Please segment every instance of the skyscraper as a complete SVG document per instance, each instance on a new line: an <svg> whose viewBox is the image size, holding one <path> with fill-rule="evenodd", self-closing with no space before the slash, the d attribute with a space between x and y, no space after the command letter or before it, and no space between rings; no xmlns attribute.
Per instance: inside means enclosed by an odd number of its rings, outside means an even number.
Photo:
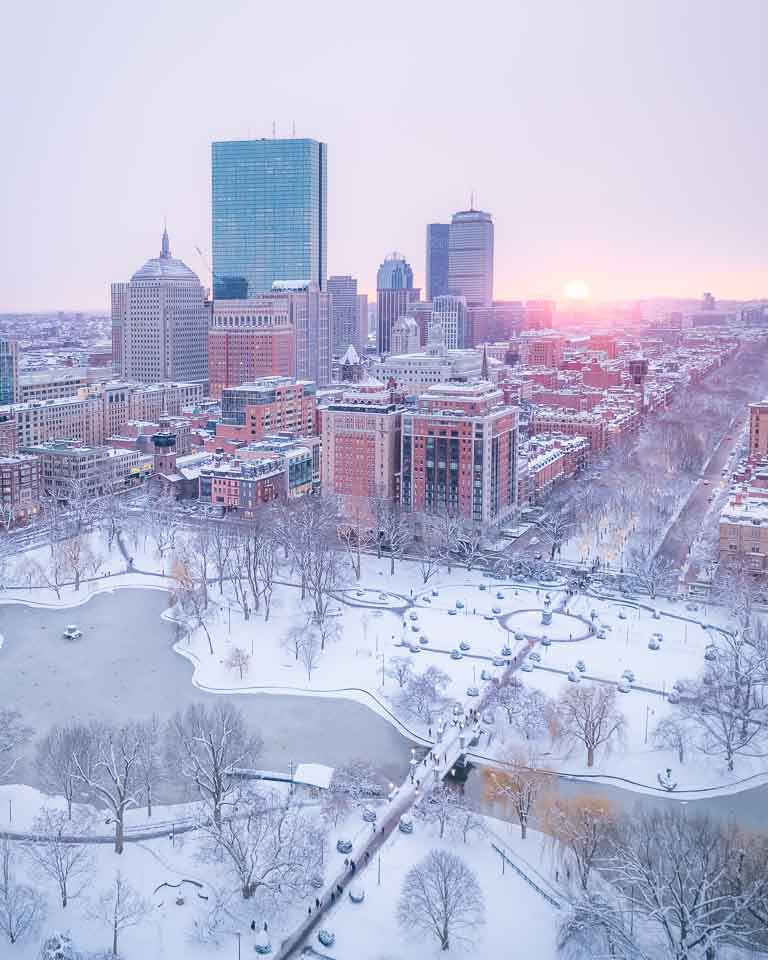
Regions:
<svg viewBox="0 0 768 960"><path fill-rule="evenodd" d="M16 341L0 337L0 404L11 404L17 401L19 388L18 367L18 345Z"/></svg>
<svg viewBox="0 0 768 960"><path fill-rule="evenodd" d="M449 239L450 225L442 223L433 223L427 225L426 256L426 300L432 300L436 297L446 295L450 292L448 281L449 247Z"/></svg>
<svg viewBox="0 0 768 960"><path fill-rule="evenodd" d="M472 209L455 213L450 224L448 258L448 281L449 293L465 297L468 306L491 306L493 299L494 226L490 214L477 210Z"/></svg>
<svg viewBox="0 0 768 960"><path fill-rule="evenodd" d="M185 381L206 379L208 375L207 346L210 305L206 303L205 292L196 274L181 261L172 257L167 230L163 234L160 255L147 261L132 277L128 283L112 284L112 320L113 356L123 376L147 383L166 380Z"/></svg>
<svg viewBox="0 0 768 960"><path fill-rule="evenodd" d="M297 286L316 284L321 291L326 289L326 201L327 189L326 144L310 139L262 139L258 140L213 142L212 147L212 238L214 299L243 299L271 291L275 281L289 282Z"/></svg>
<svg viewBox="0 0 768 960"><path fill-rule="evenodd" d="M449 349L462 349L470 345L469 340L469 332L467 317L467 305L464 297L448 295L434 298L432 302L432 310L430 320L430 330L438 323L442 329L444 345Z"/></svg>
<svg viewBox="0 0 768 960"><path fill-rule="evenodd" d="M357 280L350 276L333 276L328 279L328 291L331 297L331 323L333 352L338 355L343 354L351 343L360 354L367 339L367 330L363 323L367 323L367 297L364 311L357 290Z"/></svg>
<svg viewBox="0 0 768 960"><path fill-rule="evenodd" d="M390 353L391 347L391 333L394 322L409 313L409 305L419 300L420 290L413 287L413 272L407 261L399 253L393 253L384 260L377 273L377 349L380 354Z"/></svg>

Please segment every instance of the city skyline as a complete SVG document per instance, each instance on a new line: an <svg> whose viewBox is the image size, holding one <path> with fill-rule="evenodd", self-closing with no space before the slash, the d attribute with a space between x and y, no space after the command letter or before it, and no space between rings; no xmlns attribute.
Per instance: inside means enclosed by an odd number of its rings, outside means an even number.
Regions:
<svg viewBox="0 0 768 960"><path fill-rule="evenodd" d="M17 93L0 107L4 128L15 141L0 161L3 179L14 184L0 202L4 230L0 254L6 270L0 310L109 309L109 282L146 255L166 217L178 255L210 285L204 261L212 259L209 163L212 141L276 134L317 139L329 145L328 273L358 277L360 292L374 294L376 269L387 250L401 249L415 270L415 286L425 289L424 238L426 225L470 203L492 213L496 229L495 297L502 299L561 298L566 284L585 283L597 300L698 295L711 288L721 300L765 295L766 235L760 212L768 205L768 189L760 168L766 145L764 125L756 122L768 83L760 42L768 27L768 9L758 0L746 0L723 18L721 4L706 0L691 18L688 4L649 2L641 7L557 4L555 11L520 2L473 11L470 19L457 8L436 19L426 7L410 12L412 27L395 41L399 16L377 24L377 36L350 48L335 25L343 6L308 7L295 22L282 10L253 11L243 4L219 10L139 3L128 16L108 3L95 19L85 7L51 8L42 19L30 8L13 8L2 78ZM443 50L469 34L474 40L461 48L465 69L443 79L426 120L411 92L433 79ZM290 65L281 44L262 43L257 64L246 53L256 24L265 38L291 35ZM227 57L201 60L201 47L227 44ZM348 28L364 27L358 13ZM333 68L342 50L345 69Z"/></svg>

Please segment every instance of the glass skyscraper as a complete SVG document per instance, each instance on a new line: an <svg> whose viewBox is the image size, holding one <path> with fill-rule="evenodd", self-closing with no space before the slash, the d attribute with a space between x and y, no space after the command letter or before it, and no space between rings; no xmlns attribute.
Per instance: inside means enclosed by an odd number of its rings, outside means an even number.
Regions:
<svg viewBox="0 0 768 960"><path fill-rule="evenodd" d="M426 298L430 301L439 296L443 296L449 293L448 277L449 241L450 224L432 223L427 225L426 260Z"/></svg>
<svg viewBox="0 0 768 960"><path fill-rule="evenodd" d="M0 404L11 404L17 401L18 387L18 347L16 341L0 338Z"/></svg>
<svg viewBox="0 0 768 960"><path fill-rule="evenodd" d="M326 144L310 139L262 139L258 140L213 142L212 147L212 238L214 299L242 299L269 292L277 280L297 285L316 283L321 291L326 289L327 169Z"/></svg>

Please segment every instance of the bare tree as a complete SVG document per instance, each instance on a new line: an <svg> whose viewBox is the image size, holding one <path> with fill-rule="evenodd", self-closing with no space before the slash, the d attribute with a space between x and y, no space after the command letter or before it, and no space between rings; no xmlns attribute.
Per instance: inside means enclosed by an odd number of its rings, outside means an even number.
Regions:
<svg viewBox="0 0 768 960"><path fill-rule="evenodd" d="M311 613L306 613L301 622L293 624L286 632L283 636L281 643L285 650L293 654L295 661L298 662L302 645L303 645L305 636L313 629L313 617Z"/></svg>
<svg viewBox="0 0 768 960"><path fill-rule="evenodd" d="M75 756L81 753L85 745L83 738L88 736L86 728L77 723L68 723L62 726L54 725L37 745L36 760L36 767L44 785L51 793L63 795L66 801L68 819L72 819L72 804L75 797L78 780L76 775Z"/></svg>
<svg viewBox="0 0 768 960"><path fill-rule="evenodd" d="M435 518L427 514L423 519L421 536L418 546L417 552L419 560L419 566L423 584L426 585L432 578L438 574L443 555L440 537L440 531L435 522Z"/></svg>
<svg viewBox="0 0 768 960"><path fill-rule="evenodd" d="M624 957L628 960L650 960L637 943L632 926L627 924L626 911L621 903L616 897L587 890L569 905L559 926L557 944L558 954L567 960L581 960L600 957Z"/></svg>
<svg viewBox="0 0 768 960"><path fill-rule="evenodd" d="M386 671L386 675L396 680L400 689L405 687L413 673L413 665L412 661L409 657L401 656L394 656L389 659Z"/></svg>
<svg viewBox="0 0 768 960"><path fill-rule="evenodd" d="M62 908L66 908L70 899L80 896L92 875L95 861L86 837L91 832L92 822L90 815L80 814L71 822L62 811L43 807L32 823L32 832L42 839L24 845L24 853L41 873L56 883L59 892ZM67 836L83 836L83 843L72 843Z"/></svg>
<svg viewBox="0 0 768 960"><path fill-rule="evenodd" d="M411 542L413 535L411 516L398 503L385 499L378 499L376 503L376 519L377 537L381 549L386 548L390 555L390 576L395 574L395 561L403 556L406 546Z"/></svg>
<svg viewBox="0 0 768 960"><path fill-rule="evenodd" d="M404 929L435 937L444 951L449 950L452 942L460 944L470 944L474 935L484 922L484 899L476 876L463 860L447 851L434 850L408 872L405 878L397 908L398 921Z"/></svg>
<svg viewBox="0 0 768 960"><path fill-rule="evenodd" d="M176 560L171 575L174 585L172 596L174 602L182 611L191 631L201 627L206 635L210 654L214 654L212 639L207 624L210 614L208 603L208 597L207 586L201 583L197 577L191 564L192 550L188 550L185 556Z"/></svg>
<svg viewBox="0 0 768 960"><path fill-rule="evenodd" d="M31 887L17 881L15 872L16 860L13 853L11 841L4 839L0 841L0 931L5 934L11 944L15 944L28 935L34 934L39 928L46 914L45 902L38 892Z"/></svg>
<svg viewBox="0 0 768 960"><path fill-rule="evenodd" d="M141 721L138 725L139 747L138 779L143 799L146 804L148 817L152 818L152 807L155 789L159 781L165 779L165 775L163 763L163 730L158 714L153 714L147 720Z"/></svg>
<svg viewBox="0 0 768 960"><path fill-rule="evenodd" d="M430 527L436 539L440 556L447 569L448 574L451 574L454 556L457 550L463 527L463 520L456 511L448 509L430 516Z"/></svg>
<svg viewBox="0 0 768 960"><path fill-rule="evenodd" d="M248 730L240 710L227 703L217 703L210 707L193 703L183 712L178 712L170 719L167 734L168 763L179 767L183 775L193 783L203 801L211 809L214 823L221 823L222 807L235 792L239 781L236 776L238 770L253 763L261 748L261 739Z"/></svg>
<svg viewBox="0 0 768 960"><path fill-rule="evenodd" d="M356 758L334 769L329 786L329 793L342 794L349 798L352 804L359 805L373 799L381 798L385 791L384 783L380 774L369 762L361 758Z"/></svg>
<svg viewBox="0 0 768 960"><path fill-rule="evenodd" d="M450 684L450 677L443 671L438 668L430 666L421 673L413 673L399 693L398 704L404 710L425 722L429 723L434 712L442 707L444 699L444 692Z"/></svg>
<svg viewBox="0 0 768 960"><path fill-rule="evenodd" d="M539 767L537 756L533 752L510 751L503 759L504 767L500 770L489 769L485 771L486 787L491 799L511 806L520 824L522 839L526 839L529 821L537 804L548 786L549 779L545 771Z"/></svg>
<svg viewBox="0 0 768 960"><path fill-rule="evenodd" d="M493 692L491 700L492 704L503 710L507 718L508 723L511 724L522 709L525 688L520 680L515 677L510 677L507 681L498 685Z"/></svg>
<svg viewBox="0 0 768 960"><path fill-rule="evenodd" d="M659 593L667 592L676 586L680 571L676 564L669 558L659 553L636 549L630 553L626 577L635 590L645 591L654 600Z"/></svg>
<svg viewBox="0 0 768 960"><path fill-rule="evenodd" d="M342 501L342 518L339 522L338 529L338 536L346 551L354 576L358 582L361 578L362 548L371 544L373 537L373 519L369 499L358 496L343 496Z"/></svg>
<svg viewBox="0 0 768 960"><path fill-rule="evenodd" d="M612 809L599 797L577 795L569 798L559 798L547 809L545 823L546 829L565 868L567 878L570 878L571 864L575 865L580 888L587 891L591 874L603 855L609 830L615 819Z"/></svg>
<svg viewBox="0 0 768 960"><path fill-rule="evenodd" d="M92 722L79 736L79 749L73 756L76 779L84 785L92 800L105 804L110 811L115 825L115 853L122 854L124 847L124 833L125 813L128 808L138 805L140 786L139 774L141 751L141 732L138 724L130 723L115 727L99 722Z"/></svg>
<svg viewBox="0 0 768 960"><path fill-rule="evenodd" d="M600 746L609 744L612 738L620 736L625 728L625 718L616 705L616 687L598 683L594 684L582 684L572 685L562 691L557 702L557 709L562 723L561 736L566 740L572 740L582 744L586 748L588 768L594 766L595 752Z"/></svg>
<svg viewBox="0 0 768 960"><path fill-rule="evenodd" d="M550 543L550 560L554 560L571 534L575 526L575 517L572 509L568 506L551 509L549 514L536 522L536 526L542 534Z"/></svg>
<svg viewBox="0 0 768 960"><path fill-rule="evenodd" d="M675 750L680 764L684 764L686 751L690 742L690 731L687 725L679 716L668 716L661 719L656 726L654 732L654 740L659 748Z"/></svg>
<svg viewBox="0 0 768 960"><path fill-rule="evenodd" d="M478 560L482 558L483 554L482 547L482 528L475 523L464 522L462 526L456 548L457 552L465 567L469 572L475 566Z"/></svg>
<svg viewBox="0 0 768 960"><path fill-rule="evenodd" d="M311 683L311 675L318 665L321 651L321 641L316 631L310 630L305 634L299 650L299 659L307 674L307 681Z"/></svg>
<svg viewBox="0 0 768 960"><path fill-rule="evenodd" d="M438 824L440 840L444 839L446 829L466 811L466 805L463 797L459 789L444 782L437 785L422 799L417 808L417 813L426 821Z"/></svg>
<svg viewBox="0 0 768 960"><path fill-rule="evenodd" d="M144 921L150 911L149 905L125 879L120 871L117 871L113 882L109 888L103 891L91 911L92 917L109 928L112 934L111 956L118 957L119 936L123 931Z"/></svg>
<svg viewBox="0 0 768 960"><path fill-rule="evenodd" d="M310 891L310 882L314 874L321 871L323 841L313 822L290 798L281 797L277 792L265 793L252 792L239 797L231 812L218 823L210 822L202 827L208 842L202 854L217 862L223 852L234 872L243 898L249 899L256 896L278 900L283 908L288 897L297 898Z"/></svg>
<svg viewBox="0 0 768 960"><path fill-rule="evenodd" d="M23 723L21 714L17 709L2 707L0 711L0 782L8 778L15 768L19 760L19 751L21 746L29 740L32 735L32 729Z"/></svg>
<svg viewBox="0 0 768 960"><path fill-rule="evenodd" d="M239 677L242 682L244 672L248 671L250 660L250 656L244 648L234 647L227 660L227 666L231 668L239 670Z"/></svg>

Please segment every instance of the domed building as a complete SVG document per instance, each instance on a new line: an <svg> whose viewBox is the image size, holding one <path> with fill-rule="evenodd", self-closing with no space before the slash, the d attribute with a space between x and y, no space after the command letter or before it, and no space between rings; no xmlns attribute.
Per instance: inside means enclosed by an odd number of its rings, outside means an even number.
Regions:
<svg viewBox="0 0 768 960"><path fill-rule="evenodd" d="M172 257L167 229L163 231L160 255L150 259L132 275L130 282L112 284L112 327L113 363L123 377L145 383L205 380L208 375L207 345L210 308L198 276L182 261Z"/></svg>

